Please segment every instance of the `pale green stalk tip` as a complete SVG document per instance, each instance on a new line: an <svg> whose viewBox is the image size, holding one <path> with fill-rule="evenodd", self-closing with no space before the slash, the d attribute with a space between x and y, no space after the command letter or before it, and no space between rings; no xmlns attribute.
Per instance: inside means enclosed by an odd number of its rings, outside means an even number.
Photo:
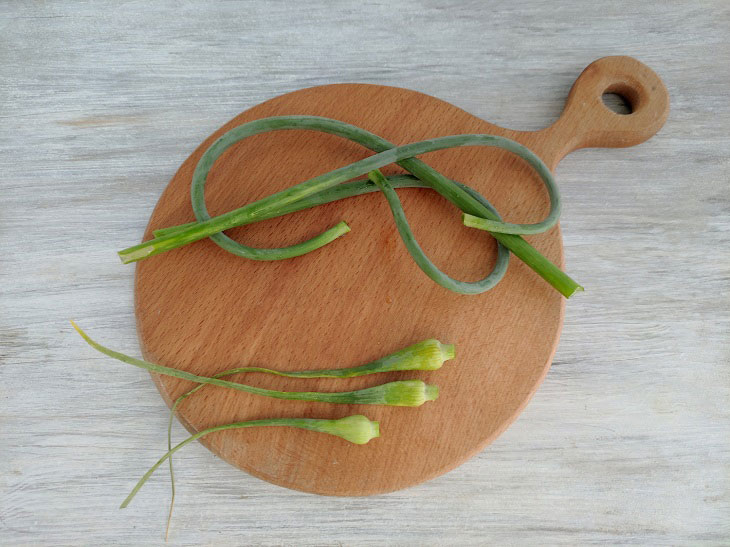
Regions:
<svg viewBox="0 0 730 547"><path fill-rule="evenodd" d="M426 385L425 394L425 401L432 401L437 399L439 395L439 389L437 385Z"/></svg>
<svg viewBox="0 0 730 547"><path fill-rule="evenodd" d="M478 228L478 223L479 217L466 213L462 213L462 221L465 226L474 228Z"/></svg>
<svg viewBox="0 0 730 547"><path fill-rule="evenodd" d="M571 293L566 295L567 298L569 298L578 292L583 292L585 291L584 287L580 285L576 285L574 289Z"/></svg>
<svg viewBox="0 0 730 547"><path fill-rule="evenodd" d="M137 247L139 246L135 246L124 250L117 252L118 256L123 264L127 264L141 260L150 256L153 252L153 247L147 247L139 249Z"/></svg>
<svg viewBox="0 0 730 547"><path fill-rule="evenodd" d="M75 322L74 320L69 320L72 326L81 337L88 342L90 340L88 336Z"/></svg>
<svg viewBox="0 0 730 547"><path fill-rule="evenodd" d="M455 357L455 345L451 344L447 344L439 343L442 355L444 361L452 359Z"/></svg>

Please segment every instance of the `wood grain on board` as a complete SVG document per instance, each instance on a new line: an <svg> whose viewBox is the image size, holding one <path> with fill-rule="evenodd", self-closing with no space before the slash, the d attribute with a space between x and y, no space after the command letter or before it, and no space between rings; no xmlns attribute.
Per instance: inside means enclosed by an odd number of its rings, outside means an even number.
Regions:
<svg viewBox="0 0 730 547"><path fill-rule="evenodd" d="M234 239L259 247L286 246L305 239L344 219L353 231L324 248L299 258L276 262L256 262L235 257L206 240L139 262L136 272L136 306L138 333L147 359L206 376L239 366L263 366L290 370L350 366L363 363L430 336L456 345L457 357L435 372L381 375L343 380L298 380L249 373L234 380L283 391L349 391L397 379L420 378L441 388L440 398L417 409L282 401L208 386L183 404L177 416L192 431L227 422L273 417L336 418L359 413L381 422L382 437L360 447L330 436L286 428L218 432L201 440L216 454L252 474L285 487L329 495L364 495L401 489L439 475L473 456L508 426L530 399L548 370L560 336L565 299L513 256L506 277L495 289L476 296L457 295L434 284L416 266L401 243L383 195L374 193L228 231ZM629 57L606 57L591 64L575 82L560 120L542 131L524 132L499 128L437 98L405 89L375 85L343 84L314 87L279 96L242 113L215 132L185 161L163 194L149 222L145 239L156 229L193 220L189 192L192 172L205 149L224 132L250 120L279 115L320 115L358 125L399 145L449 134L484 133L503 135L527 145L553 169L564 155L578 148L631 146L650 138L665 122L669 105L666 87L648 67ZM212 168L206 187L208 210L215 216L371 154L355 143L314 131L280 131L251 137L230 148ZM445 175L474 187L493 203L508 222L536 222L548 212L547 196L539 180L520 159L493 148L462 148L429 153L421 158ZM488 234L461 226L459 212L433 191L421 189L398 190L415 234L430 257L448 274L468 281L482 278L495 261L495 244ZM559 227L527 239L553 262L564 264ZM166 376L154 378L168 404L192 385ZM633 108L630 115L615 114L601 102L605 92L624 96ZM394 165L383 172L401 172Z"/></svg>

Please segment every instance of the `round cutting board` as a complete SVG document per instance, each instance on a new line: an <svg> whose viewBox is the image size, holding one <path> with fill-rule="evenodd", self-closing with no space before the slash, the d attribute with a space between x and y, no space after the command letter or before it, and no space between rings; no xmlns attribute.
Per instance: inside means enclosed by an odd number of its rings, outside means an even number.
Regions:
<svg viewBox="0 0 730 547"><path fill-rule="evenodd" d="M353 230L330 245L304 256L279 262L258 262L235 257L207 239L137 263L135 296L138 331L145 359L208 377L233 367L258 366L291 370L359 365L429 337L456 345L456 358L437 371L376 375L350 379L290 379L258 374L238 375L233 380L272 389L291 391L349 391L399 379L419 378L440 386L440 399L417 408L346 405L277 400L209 386L184 402L177 417L192 431L234 421L278 417L337 418L359 413L381 422L381 437L361 447L331 436L288 428L249 429L214 433L201 440L216 455L258 477L289 488L327 495L364 495L390 491L413 485L452 469L482 449L516 418L547 372L559 339L565 302L559 294L514 256L503 281L493 290L474 296L457 295L436 285L420 271L403 246L383 195L377 192L227 231L234 239L257 247L279 247L302 241L345 219ZM609 57L589 65L572 88L563 116L551 127L537 132L517 132L496 127L442 100L410 90L376 85L344 84L310 88L280 96L243 112L206 139L182 165L160 198L144 237L150 239L153 230L194 220L190 203L191 175L201 155L223 132L254 119L282 115L321 115L360 126L399 145L450 134L485 133L507 136L533 149L552 170L567 152L585 146L630 146L646 140L662 126L668 111L668 94L658 77L644 65L629 57ZM210 214L220 214L372 154L355 143L312 131L280 131L251 137L230 148L213 166L205 189ZM520 159L493 148L458 148L426 154L420 158L449 177L472 186L493 203L508 222L535 222L545 217L549 201L540 181ZM431 189L398 189L415 236L435 263L453 277L478 280L493 266L497 247L488 233L462 227L460 212ZM564 264L560 228L527 239L553 262ZM185 381L152 375L167 404L193 386ZM604 92L620 93L630 102L634 113L622 117L601 103ZM390 165L384 173L403 172Z"/></svg>

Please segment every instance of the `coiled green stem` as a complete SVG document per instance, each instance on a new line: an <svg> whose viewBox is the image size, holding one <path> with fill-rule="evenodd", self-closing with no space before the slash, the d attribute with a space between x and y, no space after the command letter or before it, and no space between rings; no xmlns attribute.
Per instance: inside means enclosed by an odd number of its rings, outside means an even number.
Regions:
<svg viewBox="0 0 730 547"><path fill-rule="evenodd" d="M232 129L217 140L202 156L194 172L191 193L193 210L198 221L167 230L153 239L119 252L123 263L133 262L209 237L220 246L237 255L258 260L276 260L294 257L315 250L347 232L347 227L341 223L316 237L293 246L275 249L257 249L237 243L221 232L227 229L288 213L295 204L357 177L391 163L396 163L410 172L426 185L437 191L467 214L487 220L491 234L566 297L583 288L517 235L538 233L547 230L557 222L560 209L559 192L549 169L535 154L515 141L501 137L483 134L446 136L397 147L388 141L358 127L335 120L313 116L282 116L256 120ZM375 151L375 155L318 176L253 203L213 218L208 214L204 198L204 186L209 171L215 161L232 145L249 136L270 131L295 129L317 130L350 139ZM548 191L551 206L549 215L540 224L505 224L486 201L478 198L476 193L442 175L415 157L428 152L461 146L494 146L510 151L525 160L541 177ZM506 258L499 256L494 270L486 279L476 283L447 283L450 290L470 294L480 293L494 286L501 278L506 268Z"/></svg>

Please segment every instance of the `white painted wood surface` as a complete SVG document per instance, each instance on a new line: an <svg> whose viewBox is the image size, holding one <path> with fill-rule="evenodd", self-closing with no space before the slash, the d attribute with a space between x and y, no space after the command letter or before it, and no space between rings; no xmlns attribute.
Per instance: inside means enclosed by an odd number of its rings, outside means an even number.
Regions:
<svg viewBox="0 0 730 547"><path fill-rule="evenodd" d="M114 252L139 239L159 194L180 163L204 137L239 112L270 97L302 87L337 82L365 82L401 86L429 93L503 126L534 130L553 122L575 77L592 60L609 54L632 54L662 76L672 96L672 113L661 134L635 149L581 151L566 158L557 171L566 204L562 222L569 271L588 289L569 303L561 345L546 381L518 421L484 453L445 476L409 490L370 498L324 498L281 489L243 474L195 444L178 457L179 495L170 538L172 544L434 545L635 543L640 544L721 544L730 542L730 109L730 11L726 2L603 2L558 9L558 2L182 2L57 2L4 2L0 8L0 257L0 544L160 544L163 540L169 485L165 471L158 472L126 511L116 509L138 477L163 451L167 411L147 374L96 355L73 334L66 319L75 318L97 338L129 353L137 354L132 301L133 268L120 265Z"/></svg>

